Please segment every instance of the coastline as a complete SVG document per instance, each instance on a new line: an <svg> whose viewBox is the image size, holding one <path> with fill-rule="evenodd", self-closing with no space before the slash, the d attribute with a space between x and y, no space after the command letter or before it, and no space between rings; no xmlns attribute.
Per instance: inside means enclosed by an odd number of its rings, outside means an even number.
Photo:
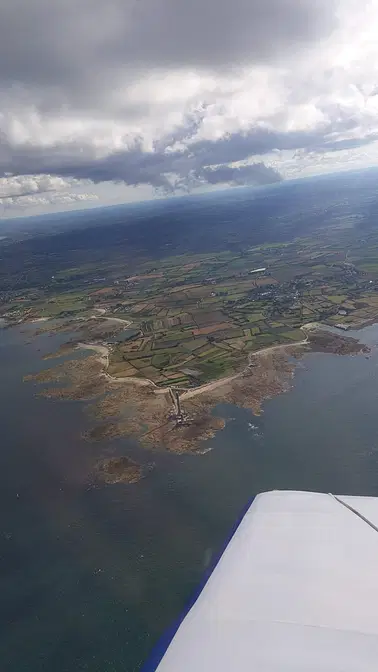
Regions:
<svg viewBox="0 0 378 672"><path fill-rule="evenodd" d="M248 368L253 365L253 359L263 356L273 352L281 352L285 353L288 349L296 348L308 344L308 337L302 341L293 343L273 345L248 354L246 367L238 373L211 381L203 385L185 390L187 388L182 388L183 392L179 399L188 400L196 396L210 392L217 388L228 384L244 375ZM173 387L160 388L151 380L147 378L125 377L115 377L108 373L110 348L104 345L79 342L75 347L77 349L82 349L94 351L98 354L98 361L104 364L105 369L103 375L110 381L117 383L127 383L131 385L151 386L154 390L156 394L164 394L171 391Z"/></svg>
<svg viewBox="0 0 378 672"><path fill-rule="evenodd" d="M242 376L253 363L254 359L273 352L281 352L285 353L288 349L292 349L307 345L309 341L308 334L306 338L297 342L280 344L269 346L248 354L247 359L247 364L243 370L230 376L214 380L197 387L184 391L180 398L186 400L211 391L219 387L226 385ZM147 378L141 379L133 377L114 377L105 370L104 374L110 381L133 384L150 386L155 389L156 393L165 393L166 390L171 391L172 387L164 388L160 388L151 380ZM100 356L100 361L104 363L106 370L109 366L109 358L110 350L109 346L79 342L76 347L79 349L86 349L96 351ZM310 330L321 329L326 331L326 326L317 322L313 322L302 325L301 329L306 333Z"/></svg>
<svg viewBox="0 0 378 672"><path fill-rule="evenodd" d="M92 352L86 358L69 359L52 368L24 378L48 385L36 394L52 399L66 399L89 402L88 409L94 421L94 427L82 437L88 440L112 439L132 435L143 445L177 453L192 452L204 452L202 442L213 437L217 431L225 427L226 419L213 416L214 408L223 402L249 409L257 416L262 412L262 405L265 401L290 389L298 360L310 351L327 352L339 355L365 353L369 350L356 339L326 330L328 326L317 323L309 323L302 326L305 338L299 341L274 345L249 353L246 357L246 364L241 370L230 375L192 388L181 388L173 386L159 387L151 380L146 378L124 377L117 378L108 373L111 346L101 343L80 341L71 344L72 351L82 349ZM57 358L68 353L70 344L65 345L47 358ZM54 388L49 385L54 382L64 384Z"/></svg>

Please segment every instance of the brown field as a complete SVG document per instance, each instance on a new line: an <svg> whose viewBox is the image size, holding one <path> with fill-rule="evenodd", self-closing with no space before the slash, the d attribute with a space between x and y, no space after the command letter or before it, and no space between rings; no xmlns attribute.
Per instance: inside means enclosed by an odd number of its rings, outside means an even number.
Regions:
<svg viewBox="0 0 378 672"><path fill-rule="evenodd" d="M122 368L121 364L118 366L110 365L108 371L109 375L114 378L137 377L141 372L132 367L128 367Z"/></svg>
<svg viewBox="0 0 378 672"><path fill-rule="evenodd" d="M181 324L183 325L187 325L192 323L193 322L193 318L191 314L187 313L181 313L178 315L178 319L179 319ZM171 319L173 318L168 318Z"/></svg>
<svg viewBox="0 0 378 672"><path fill-rule="evenodd" d="M227 344L234 349L238 350L242 350L244 348L245 344L245 340L244 340L241 338L233 338L235 339L230 339L226 341L226 345Z"/></svg>
<svg viewBox="0 0 378 672"><path fill-rule="evenodd" d="M194 284L190 284L183 286L176 287L169 290L168 294L176 294L180 292L184 292L191 289L192 289L203 286L199 283L192 283Z"/></svg>
<svg viewBox="0 0 378 672"><path fill-rule="evenodd" d="M121 352L135 352L142 348L143 339L138 339L136 340L122 344L123 345L119 348Z"/></svg>
<svg viewBox="0 0 378 672"><path fill-rule="evenodd" d="M155 383L164 382L166 378L162 375L160 370L152 366L147 366L147 367L140 369L139 372L142 375L146 378L153 381Z"/></svg>
<svg viewBox="0 0 378 672"><path fill-rule="evenodd" d="M193 289L186 290L185 292L188 298L196 299L199 298L210 297L212 291L214 291L212 286L199 286L198 287L194 287Z"/></svg>
<svg viewBox="0 0 378 672"><path fill-rule="evenodd" d="M164 326L168 328L181 325L182 323L179 317L169 317L164 320Z"/></svg>
<svg viewBox="0 0 378 672"><path fill-rule="evenodd" d="M255 282L256 286L263 286L273 284L279 284L277 280L275 278L269 277L261 277L263 278L256 279Z"/></svg>
<svg viewBox="0 0 378 672"><path fill-rule="evenodd" d="M133 306L132 312L134 313L138 313L146 309L151 305L147 303L140 303Z"/></svg>
<svg viewBox="0 0 378 672"><path fill-rule="evenodd" d="M156 310L156 308L155 303L146 303L143 309L139 311L143 315L145 311L147 314L147 315L151 314L155 314Z"/></svg>
<svg viewBox="0 0 378 672"><path fill-rule="evenodd" d="M113 287L107 287L95 291L90 294L90 296L98 295L102 295L106 294L111 293L113 292L115 288Z"/></svg>
<svg viewBox="0 0 378 672"><path fill-rule="evenodd" d="M194 336L205 335L222 330L227 329L233 326L232 324L227 322L222 323L196 329L193 330L192 333Z"/></svg>
<svg viewBox="0 0 378 672"><path fill-rule="evenodd" d="M184 271L189 271L200 266L200 263L198 262L194 263L190 263L183 266L182 269Z"/></svg>
<svg viewBox="0 0 378 672"><path fill-rule="evenodd" d="M185 374L178 370L170 372L165 372L164 374L164 378L169 381L170 380L174 380L180 378L185 378Z"/></svg>
<svg viewBox="0 0 378 672"><path fill-rule="evenodd" d="M135 281L151 279L158 279L163 277L163 273L162 272L158 273L150 274L134 276L126 279L129 281Z"/></svg>
<svg viewBox="0 0 378 672"><path fill-rule="evenodd" d="M164 329L169 329L173 327L178 327L186 325L190 325L193 324L193 319L191 315L186 313L182 313L181 315L173 317L167 317L156 320L157 319L153 320L153 330L156 331Z"/></svg>
<svg viewBox="0 0 378 672"><path fill-rule="evenodd" d="M146 368L146 367L150 365L151 361L151 357L146 357L148 358L140 358L132 359L132 366L138 369Z"/></svg>

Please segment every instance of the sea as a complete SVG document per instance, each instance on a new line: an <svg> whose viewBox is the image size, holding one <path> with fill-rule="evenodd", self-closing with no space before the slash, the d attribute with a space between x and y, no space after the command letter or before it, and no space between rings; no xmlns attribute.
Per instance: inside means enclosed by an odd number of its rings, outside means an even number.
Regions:
<svg viewBox="0 0 378 672"><path fill-rule="evenodd" d="M2 672L82 672L139 672L158 641L183 612L222 551L238 520L257 493L273 489L296 489L355 495L378 495L378 326L368 327L357 334L373 348L370 356L337 356L329 354L310 354L298 363L291 391L266 402L258 418L247 410L227 405L214 410L229 422L205 447L212 448L203 454L178 456L141 448L136 441L124 440L89 443L80 438L91 422L82 402L53 401L37 396L38 384L23 381L23 376L53 364L42 360L43 355L56 349L62 341L61 335L32 337L31 327L23 327L0 330L0 659ZM121 454L154 466L141 482L131 485L98 485L90 475L98 458Z"/></svg>

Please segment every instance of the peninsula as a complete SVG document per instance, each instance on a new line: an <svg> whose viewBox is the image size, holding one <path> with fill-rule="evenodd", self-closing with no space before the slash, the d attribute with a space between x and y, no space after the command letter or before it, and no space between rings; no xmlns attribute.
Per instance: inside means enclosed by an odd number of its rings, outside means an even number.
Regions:
<svg viewBox="0 0 378 672"><path fill-rule="evenodd" d="M85 439L134 435L144 444L176 452L206 450L202 442L224 426L227 419L218 418L213 411L220 402L227 401L260 413L262 401L290 388L296 360L312 350L346 355L367 351L349 332L378 320L378 234L374 226L365 226L363 232L348 215L340 216L342 202L313 219L298 227L303 235L294 237L291 226L276 227L266 222L265 243L255 227L212 225L211 219L204 224L205 238L189 239L170 225L168 238L166 220L156 232L150 220L130 226L109 225L87 237L79 230L39 239L11 242L4 246L1 274L0 317L9 325L26 325L30 339L32 322L35 334L59 332L67 338L57 353L48 355L56 365L35 375L36 393L53 398L85 400L93 417L93 427ZM41 264L41 248L52 250ZM19 271L23 257L27 274Z"/></svg>

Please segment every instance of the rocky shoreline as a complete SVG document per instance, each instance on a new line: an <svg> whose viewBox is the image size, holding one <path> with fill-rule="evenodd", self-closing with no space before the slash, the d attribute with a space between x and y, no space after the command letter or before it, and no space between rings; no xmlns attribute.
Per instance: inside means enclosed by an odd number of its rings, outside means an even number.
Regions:
<svg viewBox="0 0 378 672"><path fill-rule="evenodd" d="M67 355L79 347L86 348L92 351L88 356L68 360L52 368L24 378L46 386L36 393L51 399L75 400L88 402L87 409L93 418L94 426L83 438L93 441L131 436L136 437L142 445L178 453L203 451L201 444L212 437L225 426L226 420L213 415L213 410L218 404L225 402L249 409L256 415L260 413L264 401L290 389L297 361L309 352L321 352L341 355L368 354L369 348L356 339L328 331L319 325L308 325L303 329L307 339L298 344L273 346L251 354L246 368L240 373L190 391L182 393L181 398L185 420L178 423L173 403L171 390L158 388L147 381L121 380L113 378L107 373L108 359L107 347L97 343L69 343L60 347L55 356ZM53 353L44 358L53 358ZM55 387L49 383L59 383Z"/></svg>

